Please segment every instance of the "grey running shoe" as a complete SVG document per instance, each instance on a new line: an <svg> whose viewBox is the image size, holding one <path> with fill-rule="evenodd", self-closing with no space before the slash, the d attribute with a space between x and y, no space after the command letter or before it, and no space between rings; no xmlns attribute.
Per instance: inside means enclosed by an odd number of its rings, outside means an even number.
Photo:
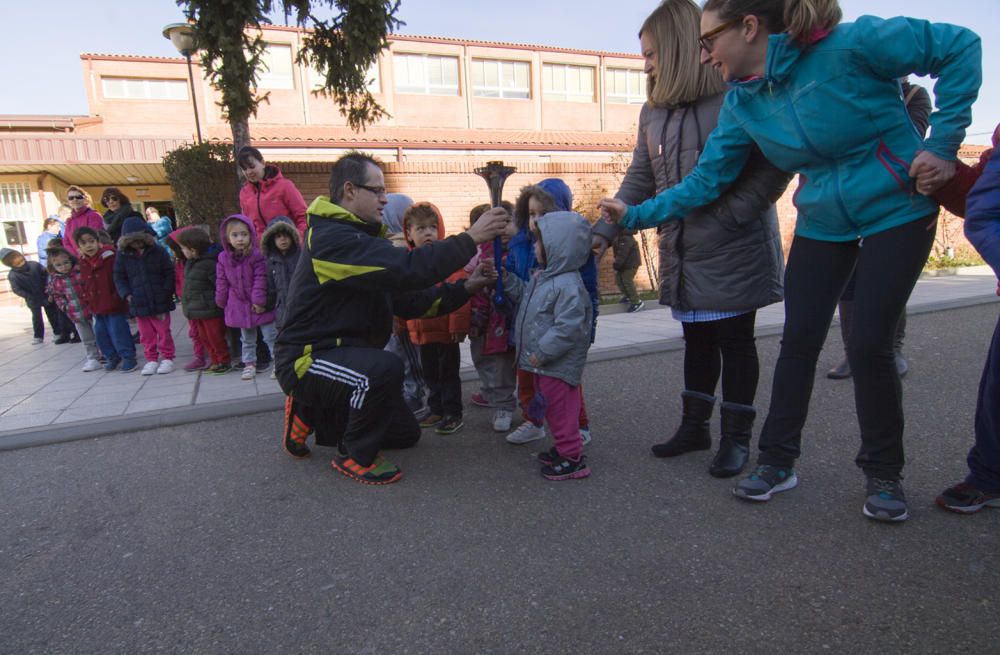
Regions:
<svg viewBox="0 0 1000 655"><path fill-rule="evenodd" d="M875 520L894 522L904 521L908 518L907 505L901 482L894 480L886 480L869 477L866 486L867 499L863 507L863 512L866 516Z"/></svg>
<svg viewBox="0 0 1000 655"><path fill-rule="evenodd" d="M739 498L756 501L768 501L773 494L789 490L797 486L798 480L793 468L767 465L758 465L752 473L737 484L733 489L733 494Z"/></svg>

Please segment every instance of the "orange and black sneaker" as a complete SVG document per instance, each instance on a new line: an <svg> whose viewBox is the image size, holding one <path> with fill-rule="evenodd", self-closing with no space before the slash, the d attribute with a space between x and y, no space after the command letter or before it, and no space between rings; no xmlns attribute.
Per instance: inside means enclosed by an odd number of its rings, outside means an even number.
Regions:
<svg viewBox="0 0 1000 655"><path fill-rule="evenodd" d="M306 441L313 428L305 423L295 410L295 401L291 396L287 396L285 402L285 426L283 440L284 449L289 455L300 459L309 456L310 450L306 445Z"/></svg>
<svg viewBox="0 0 1000 655"><path fill-rule="evenodd" d="M386 485L396 482L401 479L402 473L399 468L378 454L372 464L366 467L362 466L346 455L336 455L331 462L332 467L346 476L364 484L373 485Z"/></svg>

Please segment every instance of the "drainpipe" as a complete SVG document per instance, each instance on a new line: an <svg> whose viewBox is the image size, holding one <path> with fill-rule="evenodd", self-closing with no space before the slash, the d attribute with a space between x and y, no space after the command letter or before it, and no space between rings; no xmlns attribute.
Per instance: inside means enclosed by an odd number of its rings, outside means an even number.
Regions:
<svg viewBox="0 0 1000 655"><path fill-rule="evenodd" d="M467 129L473 129L472 91L469 82L469 71L468 46L463 44L462 51L462 82L464 89L466 101L467 119Z"/></svg>
<svg viewBox="0 0 1000 655"><path fill-rule="evenodd" d="M38 195L41 208L43 222L48 216L45 199L45 193L43 187L45 181L49 175L46 171L39 174L35 184L38 188Z"/></svg>
<svg viewBox="0 0 1000 655"><path fill-rule="evenodd" d="M602 55L599 60L599 64L597 86L599 96L598 100L600 113L600 131L603 133L606 129L606 101L605 94L606 58Z"/></svg>

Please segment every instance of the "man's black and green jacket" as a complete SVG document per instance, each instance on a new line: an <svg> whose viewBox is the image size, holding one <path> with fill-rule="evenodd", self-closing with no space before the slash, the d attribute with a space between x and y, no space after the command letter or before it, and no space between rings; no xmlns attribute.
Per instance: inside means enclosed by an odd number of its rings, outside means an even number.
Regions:
<svg viewBox="0 0 1000 655"><path fill-rule="evenodd" d="M383 237L384 227L365 222L321 195L310 205L303 254L292 278L285 322L276 342L275 357L280 369L293 364L299 378L310 366L312 353L345 346L358 346L382 349L390 337L394 315L403 318L426 318L448 313L464 305L470 299L462 283L438 285L476 255L476 245L469 235L462 233L420 248L409 250L396 247Z"/></svg>

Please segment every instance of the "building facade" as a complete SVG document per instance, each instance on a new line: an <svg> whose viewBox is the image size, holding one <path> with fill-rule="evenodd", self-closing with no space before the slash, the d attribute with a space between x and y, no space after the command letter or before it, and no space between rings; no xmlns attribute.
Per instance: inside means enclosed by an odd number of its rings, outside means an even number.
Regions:
<svg viewBox="0 0 1000 655"><path fill-rule="evenodd" d="M369 73L369 88L388 116L361 133L352 131L332 100L316 94L321 74L294 61L305 34L296 28L266 26L263 30L266 69L257 89L268 96L250 125L252 143L297 184L308 201L325 191L329 163L350 149L363 149L385 162L388 190L435 202L443 211L449 233L466 228L470 208L489 199L486 186L471 170L489 160L501 160L519 170L507 183L505 197L513 201L520 186L548 177L562 177L574 191L577 209L592 219L598 198L614 193L629 163L639 112L646 95L641 57L626 54L416 36L394 36ZM0 116L0 243L31 255L44 218L58 209L68 184L78 184L99 199L105 186L118 186L139 209L152 204L172 216L171 195L160 160L169 150L194 139L195 105L205 138L231 142L230 129L218 105L218 95L195 67L194 89L189 86L185 59L111 54L81 54L80 59L89 112L87 116ZM778 203L787 244L795 220L790 192ZM614 280L606 262L601 281L610 292ZM650 287L649 275L639 274L639 284Z"/></svg>

